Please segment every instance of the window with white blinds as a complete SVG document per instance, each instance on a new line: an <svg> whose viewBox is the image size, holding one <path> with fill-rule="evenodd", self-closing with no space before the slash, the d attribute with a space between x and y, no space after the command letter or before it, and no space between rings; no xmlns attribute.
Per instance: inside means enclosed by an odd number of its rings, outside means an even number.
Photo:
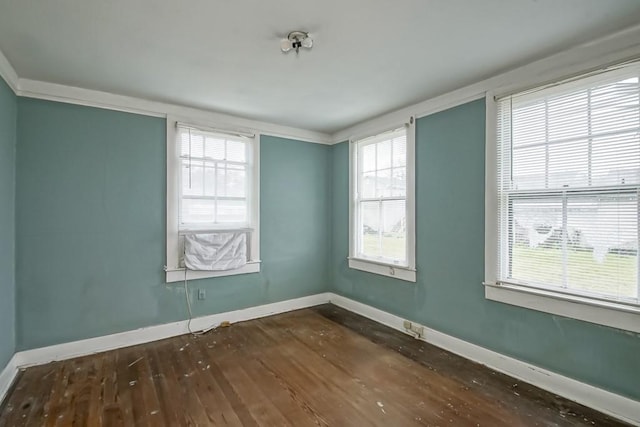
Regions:
<svg viewBox="0 0 640 427"><path fill-rule="evenodd" d="M409 269L413 268L413 206L413 180L412 158L413 146L410 147L409 132L414 127L407 125L394 130L352 142L352 198L353 202L352 215L352 251L351 258L372 261L380 264Z"/></svg>
<svg viewBox="0 0 640 427"><path fill-rule="evenodd" d="M239 136L208 132L187 127L177 126L180 155L180 171L179 176L180 184L179 221L180 229L246 227L250 226L249 199L251 177L250 150L251 139Z"/></svg>
<svg viewBox="0 0 640 427"><path fill-rule="evenodd" d="M171 282L252 273L260 272L260 185L259 176L260 148L260 135L242 131L224 131L202 124L188 124L171 117L167 117L167 162L166 275L166 281ZM195 271L185 269L184 257L185 249L185 236L193 234L219 234L237 233L244 234L246 245L246 264L241 267L228 270Z"/></svg>
<svg viewBox="0 0 640 427"><path fill-rule="evenodd" d="M498 253L498 282L537 288L638 306L640 291L638 280L638 240L640 173L640 68L635 64L546 87L498 99L497 103Z"/></svg>

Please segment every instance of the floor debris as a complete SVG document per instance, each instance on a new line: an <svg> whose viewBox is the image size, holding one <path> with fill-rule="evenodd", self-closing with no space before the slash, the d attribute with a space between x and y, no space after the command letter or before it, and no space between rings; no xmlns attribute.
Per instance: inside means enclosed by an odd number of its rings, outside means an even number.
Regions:
<svg viewBox="0 0 640 427"><path fill-rule="evenodd" d="M145 357L139 357L139 358L129 364L128 367L131 367L143 359Z"/></svg>

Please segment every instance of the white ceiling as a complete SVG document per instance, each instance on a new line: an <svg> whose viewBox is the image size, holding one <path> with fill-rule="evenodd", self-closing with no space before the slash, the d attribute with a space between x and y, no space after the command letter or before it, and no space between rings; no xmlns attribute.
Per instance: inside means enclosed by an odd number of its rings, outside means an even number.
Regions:
<svg viewBox="0 0 640 427"><path fill-rule="evenodd" d="M191 106L304 129L332 133L366 119L427 99L636 23L640 21L640 0L625 0L281 0L73 0L39 1L0 0L0 48L20 77ZM291 30L310 31L315 42L313 50L281 54L278 41Z"/></svg>

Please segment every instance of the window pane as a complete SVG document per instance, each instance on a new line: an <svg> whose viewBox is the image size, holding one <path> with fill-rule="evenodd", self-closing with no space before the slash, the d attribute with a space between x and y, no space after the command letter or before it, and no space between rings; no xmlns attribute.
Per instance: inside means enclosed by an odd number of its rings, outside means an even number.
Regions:
<svg viewBox="0 0 640 427"><path fill-rule="evenodd" d="M368 257L379 257L381 254L380 233L380 202L362 202L360 205L360 212L361 216L360 221L361 229L359 235L362 238L360 248L362 254Z"/></svg>
<svg viewBox="0 0 640 427"><path fill-rule="evenodd" d="M566 143L557 144L553 144L548 147L548 172L549 176L548 183L548 188L556 188L586 186L588 185L588 154L589 146L587 140L579 140Z"/></svg>
<svg viewBox="0 0 640 427"><path fill-rule="evenodd" d="M592 185L597 185L599 186L608 185L636 184L640 183L640 133L636 132L632 132L596 138L594 138L592 145Z"/></svg>
<svg viewBox="0 0 640 427"><path fill-rule="evenodd" d="M216 186L216 172L215 174L216 169L214 166L208 165L204 170L204 194L207 196L215 196Z"/></svg>
<svg viewBox="0 0 640 427"><path fill-rule="evenodd" d="M605 132L629 130L638 128L638 111L640 99L639 91L638 78L636 77L606 85L593 89L591 96L591 108L592 130L595 134Z"/></svg>
<svg viewBox="0 0 640 427"><path fill-rule="evenodd" d="M382 226L381 251L381 255L385 258L404 262L406 259L406 209L404 199L397 201L382 201L382 218L381 222Z"/></svg>
<svg viewBox="0 0 640 427"><path fill-rule="evenodd" d="M180 134L179 142L180 144L180 155L181 157L185 157L189 156L189 132L182 130L181 129Z"/></svg>
<svg viewBox="0 0 640 427"><path fill-rule="evenodd" d="M227 153L226 158L228 161L239 162L246 162L246 144L240 141L228 140L227 143Z"/></svg>
<svg viewBox="0 0 640 427"><path fill-rule="evenodd" d="M546 146L538 146L531 147L513 147L513 158L512 162L513 168L513 185L514 189L523 190L529 189L546 188Z"/></svg>
<svg viewBox="0 0 640 427"><path fill-rule="evenodd" d="M376 168L376 144L369 144L362 147L361 151L362 155L362 171L365 172L374 171Z"/></svg>
<svg viewBox="0 0 640 427"><path fill-rule="evenodd" d="M205 155L206 157L218 160L223 160L225 156L225 141L226 140L212 137L206 137Z"/></svg>
<svg viewBox="0 0 640 427"><path fill-rule="evenodd" d="M518 102L515 97L512 113L512 172L514 189L553 188L631 184L640 184L640 88L637 76L611 83L595 84L591 87L578 89L559 95L551 95L536 101Z"/></svg>
<svg viewBox="0 0 640 427"><path fill-rule="evenodd" d="M246 223L247 221L246 214L247 208L245 200L218 200L217 207L217 223Z"/></svg>
<svg viewBox="0 0 640 427"><path fill-rule="evenodd" d="M547 131L549 140L556 141L571 138L582 137L588 134L588 90L580 90L566 94L550 97L547 102L548 108L548 127Z"/></svg>
<svg viewBox="0 0 640 427"><path fill-rule="evenodd" d="M227 196L226 191L226 184L227 178L225 166L224 162L218 165L216 177L216 196L221 197Z"/></svg>
<svg viewBox="0 0 640 427"><path fill-rule="evenodd" d="M360 180L360 184L361 188L360 189L362 198L372 198L376 197L376 171L372 172L367 172L363 174Z"/></svg>
<svg viewBox="0 0 640 427"><path fill-rule="evenodd" d="M391 196L406 196L406 170L405 166L400 168L396 168L392 170L392 181Z"/></svg>
<svg viewBox="0 0 640 427"><path fill-rule="evenodd" d="M188 156L193 157L202 158L204 153L204 137L201 135L192 132L186 136L188 136L186 142L186 151ZM189 136L190 134L190 143L189 140Z"/></svg>
<svg viewBox="0 0 640 427"><path fill-rule="evenodd" d="M511 239L511 272L510 277L519 281L556 286L562 286L562 200L558 198L548 198L546 199L520 199L512 200L511 206L512 212L512 218L509 224Z"/></svg>
<svg viewBox="0 0 640 427"><path fill-rule="evenodd" d="M365 202L361 203L361 228L360 233L362 254L371 258L382 258L387 261L397 261L402 264L406 263L406 215L405 200L399 201L385 201Z"/></svg>
<svg viewBox="0 0 640 427"><path fill-rule="evenodd" d="M534 143L546 142L546 130L544 125L546 116L546 102L543 100L525 104L514 108L512 120L513 144L514 148L520 145L528 145Z"/></svg>
<svg viewBox="0 0 640 427"><path fill-rule="evenodd" d="M378 170L382 169L386 169L391 167L391 140L386 140L376 144L377 148L377 166L376 166Z"/></svg>
<svg viewBox="0 0 640 427"><path fill-rule="evenodd" d="M195 161L183 161L182 174L182 180L181 182L183 195L203 195L203 163Z"/></svg>
<svg viewBox="0 0 640 427"><path fill-rule="evenodd" d="M391 172L390 168L385 170L380 170L377 172L376 191L376 197L387 197L391 196L391 188L392 184L391 179Z"/></svg>
<svg viewBox="0 0 640 427"><path fill-rule="evenodd" d="M638 232L637 228L638 216L636 195L631 195L608 195L576 197L568 200L568 238L569 248L568 255L567 284L569 288L614 296L637 297L637 266Z"/></svg>
<svg viewBox="0 0 640 427"><path fill-rule="evenodd" d="M636 298L638 293L637 272L638 229L637 195L633 194L571 195L566 198L566 212L563 212L563 197L528 199L517 199L512 201L512 219L510 223L511 245L511 278L522 282L597 294L613 298Z"/></svg>
<svg viewBox="0 0 640 427"><path fill-rule="evenodd" d="M226 196L235 197L245 197L246 182L245 171L244 166L228 165L226 175L226 181L225 185L226 191Z"/></svg>
<svg viewBox="0 0 640 427"><path fill-rule="evenodd" d="M393 139L393 167L401 167L406 165L406 137L401 137Z"/></svg>
<svg viewBox="0 0 640 427"><path fill-rule="evenodd" d="M183 199L181 203L181 223L191 224L212 223L214 219L215 202L213 200L189 199Z"/></svg>

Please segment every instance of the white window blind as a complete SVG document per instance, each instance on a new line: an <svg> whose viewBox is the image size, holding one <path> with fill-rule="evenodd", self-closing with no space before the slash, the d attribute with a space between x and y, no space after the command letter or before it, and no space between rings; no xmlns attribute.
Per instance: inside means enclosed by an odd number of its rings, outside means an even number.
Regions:
<svg viewBox="0 0 640 427"><path fill-rule="evenodd" d="M250 158L250 138L204 131L187 127L177 126L180 155L180 191L179 222L180 229L249 227L250 217L249 197L251 177Z"/></svg>
<svg viewBox="0 0 640 427"><path fill-rule="evenodd" d="M355 142L356 146L355 167L355 257L404 266L408 266L407 213L407 129L403 127L398 129Z"/></svg>
<svg viewBox="0 0 640 427"><path fill-rule="evenodd" d="M499 225L498 278L500 282L554 290L561 292L637 305L640 293L638 282L638 238L640 174L640 69L636 63L618 69L540 89L498 99L497 130Z"/></svg>

